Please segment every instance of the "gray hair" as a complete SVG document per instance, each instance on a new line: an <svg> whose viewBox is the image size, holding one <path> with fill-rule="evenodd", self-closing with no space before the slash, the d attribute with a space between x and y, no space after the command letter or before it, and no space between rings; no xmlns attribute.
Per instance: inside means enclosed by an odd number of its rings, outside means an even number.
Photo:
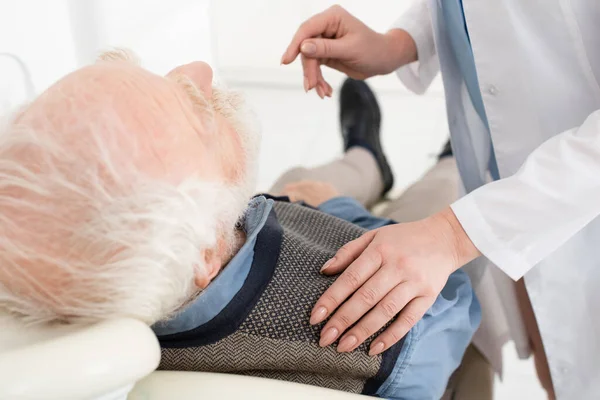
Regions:
<svg viewBox="0 0 600 400"><path fill-rule="evenodd" d="M150 178L132 163L127 162L128 156L121 147L123 134L116 115L107 115L102 120L111 121L109 126L86 126L86 135L90 132L85 151L75 151L48 128L11 121L0 131L0 307L23 318L29 324L49 321L88 322L108 318L125 316L137 318L149 324L173 315L195 292L194 275L204 269L201 251L215 246L219 230L232 229L247 200L242 194L216 182L208 182L192 177L177 185Z"/></svg>

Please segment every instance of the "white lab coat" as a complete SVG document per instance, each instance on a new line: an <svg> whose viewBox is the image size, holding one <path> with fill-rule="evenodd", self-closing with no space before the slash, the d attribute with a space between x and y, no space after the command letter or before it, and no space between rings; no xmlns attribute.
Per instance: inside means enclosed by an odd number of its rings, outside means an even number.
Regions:
<svg viewBox="0 0 600 400"><path fill-rule="evenodd" d="M600 115L600 0L463 0L466 19L501 179L476 189L472 183L485 179L488 156L486 138L481 131L452 52L444 34L444 21L438 14L440 0L420 0L394 25L409 31L418 46L419 61L397 71L408 88L418 93L424 92L441 67L445 88L452 143L464 184L469 193L453 205L453 209L468 235L485 257L514 280L524 276L545 347L558 399L600 399L600 284ZM488 344L502 343L502 333L490 331ZM465 160L465 154L475 154L476 160ZM503 302L512 303L514 299L502 298ZM483 349L489 355L495 350Z"/></svg>

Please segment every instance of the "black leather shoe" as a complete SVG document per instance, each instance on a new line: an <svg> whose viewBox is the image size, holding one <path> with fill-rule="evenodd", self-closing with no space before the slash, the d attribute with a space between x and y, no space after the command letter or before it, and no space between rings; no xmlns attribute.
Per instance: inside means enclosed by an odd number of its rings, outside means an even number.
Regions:
<svg viewBox="0 0 600 400"><path fill-rule="evenodd" d="M384 186L383 194L387 193L392 187L394 182L393 174L382 148L380 140L380 130L381 116L379 107L375 96L369 87L365 82L348 78L342 85L340 97L340 120L342 133L344 144L344 150L347 151L351 148L357 146L365 148L373 154L381 172L383 180Z"/></svg>

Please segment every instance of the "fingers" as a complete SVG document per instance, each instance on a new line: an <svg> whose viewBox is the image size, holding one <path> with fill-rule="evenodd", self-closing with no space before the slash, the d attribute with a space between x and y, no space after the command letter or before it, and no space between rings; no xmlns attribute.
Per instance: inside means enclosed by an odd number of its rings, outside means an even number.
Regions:
<svg viewBox="0 0 600 400"><path fill-rule="evenodd" d="M310 323L314 325L323 321L347 299L352 294L362 286L381 266L381 255L377 252L368 250L363 252L333 284L330 288L327 289L317 302L311 314ZM322 339L325 332L322 335Z"/></svg>
<svg viewBox="0 0 600 400"><path fill-rule="evenodd" d="M333 92L333 88L331 86L328 82L324 81L324 85L325 84L328 97L332 97Z"/></svg>
<svg viewBox="0 0 600 400"><path fill-rule="evenodd" d="M364 234L359 238L347 243L338 250L334 257L326 262L320 271L327 275L335 275L342 271L358 258L368 247L378 230L373 230Z"/></svg>
<svg viewBox="0 0 600 400"><path fill-rule="evenodd" d="M338 351L349 351L345 348L354 348L378 330L397 314L399 310L386 319L388 308L384 309L383 316L381 312L376 313L377 308L381 311L381 302L387 306L403 306L411 300L408 290L393 289L397 286L397 280L390 276L393 271L381 269L358 290L354 293L350 299L341 306L323 328L323 338L329 329L334 328L338 334L337 336L328 336L327 341L321 340L321 346L327 346L334 342L338 337L360 319L360 326L358 334L350 334L358 329L354 328L345 335L338 347ZM372 308L374 310L363 318ZM354 343L349 339L352 335ZM393 299L388 298L394 293ZM379 318L373 318L374 314ZM405 287L404 283L399 285Z"/></svg>
<svg viewBox="0 0 600 400"><path fill-rule="evenodd" d="M325 59L329 58L334 59L345 59L348 55L348 45L343 39L339 38L330 39L326 38L311 38L303 41L300 46L300 51L306 58L316 58Z"/></svg>
<svg viewBox="0 0 600 400"><path fill-rule="evenodd" d="M342 58L348 55L345 47L349 46L341 39L333 39L321 38L320 36L324 35L329 37L335 36L345 11L340 6L334 6L321 13L316 15L304 22L300 27L282 57L281 64L288 64L294 61L301 52L302 65L304 78L303 85L306 92L314 88L317 93L322 99L326 96L331 97L333 92L332 88L325 80L322 75L320 67L320 59L331 57L337 57Z"/></svg>
<svg viewBox="0 0 600 400"><path fill-rule="evenodd" d="M380 335L374 339L370 347L369 355L377 355L388 349L403 338L423 316L435 301L427 297L417 297L404 307L394 322Z"/></svg>
<svg viewBox="0 0 600 400"><path fill-rule="evenodd" d="M333 7L310 18L300 26L283 55L281 61L282 64L288 64L294 61L299 54L301 45L306 39L313 38L328 32L330 27L336 25L340 18L339 7Z"/></svg>
<svg viewBox="0 0 600 400"><path fill-rule="evenodd" d="M343 352L352 351L384 326L398 314L414 297L414 290L411 290L411 285L406 283L401 283L390 292L365 316L351 329L342 337L338 346L338 351Z"/></svg>
<svg viewBox="0 0 600 400"><path fill-rule="evenodd" d="M319 65L318 72L318 84L317 82L318 87L320 86L323 96L319 94L321 98L324 98L324 96L331 97L333 92L333 90L331 86L327 83L322 74L322 71Z"/></svg>
<svg viewBox="0 0 600 400"><path fill-rule="evenodd" d="M302 56L301 57L304 79L304 86L305 92L317 87L317 92L321 98L321 93L319 93L319 86L317 86L319 79L322 75L321 74L319 61L315 59L312 59Z"/></svg>
<svg viewBox="0 0 600 400"><path fill-rule="evenodd" d="M325 96L331 97L333 90L331 86L326 82L322 74L319 60L307 58L303 54L301 57L304 80L304 84L303 82L305 93L314 88L319 96L322 100Z"/></svg>

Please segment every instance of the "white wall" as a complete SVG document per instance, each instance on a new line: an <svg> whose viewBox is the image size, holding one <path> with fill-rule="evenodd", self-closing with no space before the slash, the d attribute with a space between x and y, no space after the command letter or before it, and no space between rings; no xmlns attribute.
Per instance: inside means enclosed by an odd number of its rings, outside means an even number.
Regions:
<svg viewBox="0 0 600 400"><path fill-rule="evenodd" d="M279 59L296 28L303 20L335 3L330 0L251 0L53 0L5 0L0 3L0 52L10 52L20 56L30 69L36 89L40 91L76 67L92 62L100 51L112 46L132 48L139 54L146 67L158 73L165 73L175 65L199 59L209 62L230 82L254 82L302 86L298 64L285 68L279 67ZM360 0L345 0L340 3L376 30L383 31L407 8L411 0L378 0L376 8L371 3ZM381 90L403 90L391 77L374 80L373 84ZM327 71L326 75L335 86L341 79L341 75Z"/></svg>
<svg viewBox="0 0 600 400"><path fill-rule="evenodd" d="M37 91L42 90L78 65L75 56L68 9L68 1L64 0L43 1L35 0L2 0L0 4L0 53L7 52L20 57L30 70L33 82ZM4 67L0 72L1 86L7 86L10 82L14 87L23 82L14 82L23 78L19 75L14 75L11 68L7 62L3 62Z"/></svg>
<svg viewBox="0 0 600 400"><path fill-rule="evenodd" d="M71 12L73 23L78 61L82 64L92 62L100 51L113 47L125 47L134 50L141 59L144 66L156 73L164 74L177 65L196 60L203 60L213 63L210 16L210 0L86 0L70 0Z"/></svg>
<svg viewBox="0 0 600 400"><path fill-rule="evenodd" d="M77 67L92 62L100 51L114 46L131 48L138 54L147 68L158 73L165 73L175 66L189 61L201 59L213 62L210 17L210 0L47 0L1 0L0 5L0 53L10 53L20 58L30 71L36 92L41 92L51 84ZM23 100L22 96L13 94L22 92L22 75L15 62L2 58L0 62L0 104L14 103Z"/></svg>

